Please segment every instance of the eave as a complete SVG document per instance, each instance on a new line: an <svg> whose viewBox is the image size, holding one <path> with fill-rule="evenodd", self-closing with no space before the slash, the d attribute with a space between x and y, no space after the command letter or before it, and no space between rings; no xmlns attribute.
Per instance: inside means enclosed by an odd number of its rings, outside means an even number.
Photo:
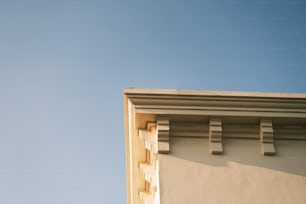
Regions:
<svg viewBox="0 0 306 204"><path fill-rule="evenodd" d="M204 137L210 139L211 149L210 153L215 154L223 153L222 138L251 139L258 139L262 146L262 154L268 155L276 153L273 143L273 139L293 139L306 140L306 94L292 93L278 93L244 92L204 91L174 90L142 89L124 89L125 101L126 154L127 168L127 181L128 203L141 203L142 201L138 199L139 192L134 193L140 189L143 185L144 180L141 176L138 163L145 159L145 155L144 141L140 140L138 132L146 129L148 123L157 123L158 118L166 118L169 122L169 131L168 136L181 137ZM159 134L164 134L155 130L155 134L159 143ZM142 192L141 195L147 195Z"/></svg>

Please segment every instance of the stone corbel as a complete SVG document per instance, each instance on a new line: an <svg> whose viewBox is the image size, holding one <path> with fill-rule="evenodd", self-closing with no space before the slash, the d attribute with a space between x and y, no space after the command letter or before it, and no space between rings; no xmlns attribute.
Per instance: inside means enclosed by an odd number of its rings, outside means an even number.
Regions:
<svg viewBox="0 0 306 204"><path fill-rule="evenodd" d="M139 129L138 134L139 137L144 140L144 145L147 152L144 154L148 154L150 156L146 156L146 161L139 163L139 169L142 173L143 172L145 184L145 189L139 189L139 198L143 200L145 204L154 203L154 201L156 190L157 177L158 171L156 166L158 149L156 123L148 123L147 125L147 129Z"/></svg>
<svg viewBox="0 0 306 204"><path fill-rule="evenodd" d="M170 152L169 137L170 128L169 123L170 123L168 118L161 118L161 117L157 119L157 125L158 143L158 153L168 153Z"/></svg>
<svg viewBox="0 0 306 204"><path fill-rule="evenodd" d="M155 196L157 190L158 174L158 169L157 165L158 153L169 153L170 149L169 140L169 133L170 129L169 124L169 118L158 118L156 123L148 123L146 129L139 129L138 134L141 139L144 140L144 146L147 152L146 161L139 163L139 170L143 173L145 184L145 189L139 189L139 198L142 199L145 204L151 204L156 203L156 199L158 199L158 196Z"/></svg>
<svg viewBox="0 0 306 204"><path fill-rule="evenodd" d="M139 129L139 130L138 134L140 138L144 140L145 144L145 148L148 150L153 152L154 153L158 153L157 137L156 134L156 123L148 123L147 125L147 129Z"/></svg>
<svg viewBox="0 0 306 204"><path fill-rule="evenodd" d="M221 154L223 153L222 138L222 121L219 119L210 119L209 124L209 134L210 152L212 154Z"/></svg>
<svg viewBox="0 0 306 204"><path fill-rule="evenodd" d="M272 121L268 120L261 120L260 123L260 133L261 149L263 154L266 155L274 155L276 152L274 145L274 141L273 136L274 138L273 129Z"/></svg>
<svg viewBox="0 0 306 204"><path fill-rule="evenodd" d="M146 163L140 163L139 168L140 166L140 170L144 173L145 177L145 180L150 183L150 184L152 187L156 187L156 181L157 183L156 179L157 173L155 165Z"/></svg>
<svg viewBox="0 0 306 204"><path fill-rule="evenodd" d="M157 168L157 160L158 148L157 127L156 123L148 123L147 125L147 129L139 129L139 130L138 134L140 138L144 140L145 149L146 149L148 156L146 156L146 161L139 163L139 168L141 172L143 172L145 184L145 189L139 189L139 198L142 199L145 204L151 204L155 203L155 199L157 180L158 169Z"/></svg>
<svg viewBox="0 0 306 204"><path fill-rule="evenodd" d="M146 192L141 192L140 191L139 196L144 202L144 204L155 204L155 201L154 194Z"/></svg>

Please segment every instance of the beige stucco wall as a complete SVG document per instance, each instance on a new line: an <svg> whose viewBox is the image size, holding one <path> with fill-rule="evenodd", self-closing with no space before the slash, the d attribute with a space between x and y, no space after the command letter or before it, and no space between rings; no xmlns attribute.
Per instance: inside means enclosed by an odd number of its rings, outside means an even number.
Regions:
<svg viewBox="0 0 306 204"><path fill-rule="evenodd" d="M270 204L286 204L290 203L299 204L306 204L306 141L292 141L278 140L274 142L277 150L277 155L273 156L263 156L260 152L259 140L249 140L227 139L223 140L224 151L224 155L213 155L209 154L208 145L208 139L200 138L171 138L171 154L159 155L160 169L160 188L161 204L184 204L188 203L199 204L225 204L223 203L242 204L261 204L265 203Z"/></svg>

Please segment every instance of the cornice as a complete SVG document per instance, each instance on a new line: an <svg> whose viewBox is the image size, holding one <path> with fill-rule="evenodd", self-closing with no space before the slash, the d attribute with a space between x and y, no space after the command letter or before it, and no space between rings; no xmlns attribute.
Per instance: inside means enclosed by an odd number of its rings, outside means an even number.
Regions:
<svg viewBox="0 0 306 204"><path fill-rule="evenodd" d="M124 94L129 95L152 95L159 96L157 95L164 96L212 96L217 97L215 96L228 97L243 97L270 98L292 98L296 99L300 98L302 99L306 99L306 93L286 93L278 92L280 93L270 92L250 92L228 91L219 91L197 90L187 90L165 89L145 89L131 88L128 88L124 89Z"/></svg>
<svg viewBox="0 0 306 204"><path fill-rule="evenodd" d="M206 91L139 89L125 89L124 93L125 97L126 154L127 168L127 179L128 203L132 204L145 203L158 203L159 188L158 181L158 154L171 154L171 137L207 138L209 141L209 154L222 154L226 153L226 144L224 147L222 141L229 138L236 139L249 139L258 140L260 147L259 154L266 155L273 155L277 154L277 147L274 143L275 140L306 140L306 94L278 93Z"/></svg>
<svg viewBox="0 0 306 204"><path fill-rule="evenodd" d="M144 90L129 89L124 92L135 106L135 113L163 115L192 115L209 116L250 117L257 117L292 118L302 118L306 119L306 94L257 93L227 92L192 91L156 90L148 90L146 94Z"/></svg>

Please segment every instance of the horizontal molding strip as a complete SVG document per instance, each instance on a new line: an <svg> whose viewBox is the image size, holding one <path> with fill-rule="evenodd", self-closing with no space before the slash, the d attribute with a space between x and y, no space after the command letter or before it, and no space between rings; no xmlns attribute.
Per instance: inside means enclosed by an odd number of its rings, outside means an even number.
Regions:
<svg viewBox="0 0 306 204"><path fill-rule="evenodd" d="M181 122L173 122L170 126L170 137L198 138L209 138L208 125L205 123L202 124L198 122L193 123L189 122L185 123ZM222 128L223 128L223 138L228 139L259 139L259 125L250 125L240 124L242 125L236 124L237 125L224 124ZM302 140L306 140L306 126L287 126L283 127L279 126L274 126L274 139Z"/></svg>
<svg viewBox="0 0 306 204"><path fill-rule="evenodd" d="M288 113L286 112L297 113L306 113L306 109L296 109L298 108L287 109L281 108L283 109L277 108L264 108L240 107L233 107L225 106L221 107L211 106L210 107L206 106L170 106L162 105L164 106L154 105L135 105L136 109L165 109L182 110L186 110L184 109L191 110L205 110L220 111L218 110L227 111L254 111L259 112L257 111L264 112L283 112Z"/></svg>
<svg viewBox="0 0 306 204"><path fill-rule="evenodd" d="M189 90L167 89L145 89L125 88L124 93L130 97L135 96L172 96L179 97L177 96L189 97L193 96L218 97L242 97L247 98L245 97L267 98L306 98L306 94L304 93L285 93L277 92L279 93L273 92L252 92L230 91L218 91L196 90Z"/></svg>
<svg viewBox="0 0 306 204"><path fill-rule="evenodd" d="M306 118L306 113L286 112L272 112L252 111L239 111L215 110L211 110L193 109L191 110L185 109L136 109L136 113L149 114L179 115L188 115L209 116L235 116L256 117L272 117L293 118Z"/></svg>
<svg viewBox="0 0 306 204"><path fill-rule="evenodd" d="M278 100L274 99L268 100L267 99L263 100L251 98L249 100L245 99L235 100L236 99L221 98L217 100L215 99L193 99L187 98L189 99L183 98L179 99L173 98L175 99L163 99L150 98L146 99L138 99L130 100L136 105L150 105L154 106L159 105L171 105L190 106L212 106L210 105L216 106L239 107L263 107L286 108L296 108L301 109L306 107L306 100L298 100L290 99L284 100L280 99Z"/></svg>
<svg viewBox="0 0 306 204"><path fill-rule="evenodd" d="M290 137L286 136L274 136L274 140L293 140L300 141L298 140L304 141L306 140L306 136L294 137L296 136L291 137L290 135ZM253 137L238 137L232 136L234 137L230 136L232 137L229 136L223 137L224 140L229 139L235 139L239 140L239 139L243 140L245 139L258 140L259 138L259 136ZM209 139L209 137L202 137L194 136L196 137L190 136L172 136L170 137L176 138L197 139Z"/></svg>

